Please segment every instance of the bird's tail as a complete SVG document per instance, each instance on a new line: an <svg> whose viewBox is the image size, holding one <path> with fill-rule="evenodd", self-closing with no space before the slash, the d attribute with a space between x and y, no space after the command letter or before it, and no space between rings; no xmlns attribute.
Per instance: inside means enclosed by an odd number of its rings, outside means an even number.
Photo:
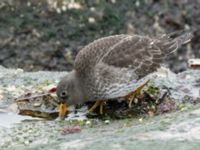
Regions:
<svg viewBox="0 0 200 150"><path fill-rule="evenodd" d="M178 42L176 43L181 46L181 45L186 44L191 41L192 37L193 37L191 33L186 33L182 35L175 38L174 40Z"/></svg>
<svg viewBox="0 0 200 150"><path fill-rule="evenodd" d="M186 33L184 34L183 34L174 38L175 37L172 37L168 36L168 42L167 42L162 46L164 46L163 51L164 49L165 54L170 54L177 50L180 46L186 44L191 41L192 37L192 34L190 33Z"/></svg>

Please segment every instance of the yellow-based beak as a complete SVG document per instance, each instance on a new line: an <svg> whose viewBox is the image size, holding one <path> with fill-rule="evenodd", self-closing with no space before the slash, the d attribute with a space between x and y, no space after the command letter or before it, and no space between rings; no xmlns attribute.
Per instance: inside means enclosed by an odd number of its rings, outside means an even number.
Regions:
<svg viewBox="0 0 200 150"><path fill-rule="evenodd" d="M59 107L59 118L64 119L65 115L68 110L67 105L62 103L61 103Z"/></svg>

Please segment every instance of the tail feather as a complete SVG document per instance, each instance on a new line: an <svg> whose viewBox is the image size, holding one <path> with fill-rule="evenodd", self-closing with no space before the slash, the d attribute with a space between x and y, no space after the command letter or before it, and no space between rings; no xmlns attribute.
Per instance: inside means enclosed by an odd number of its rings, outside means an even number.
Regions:
<svg viewBox="0 0 200 150"><path fill-rule="evenodd" d="M173 39L172 38L168 38L166 43L165 41L162 46L162 48L165 54L169 55L170 54L177 50L182 45L186 44L191 41L192 37L192 34L190 33L186 33Z"/></svg>
<svg viewBox="0 0 200 150"><path fill-rule="evenodd" d="M192 37L193 37L191 33L186 33L180 36L175 38L174 40L177 41L178 45L180 45L180 46L184 44L186 44L191 41Z"/></svg>

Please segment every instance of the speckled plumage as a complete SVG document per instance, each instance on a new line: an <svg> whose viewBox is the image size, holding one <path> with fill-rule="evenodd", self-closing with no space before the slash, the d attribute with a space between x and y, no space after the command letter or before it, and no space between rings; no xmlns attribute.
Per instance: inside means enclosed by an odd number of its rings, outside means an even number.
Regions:
<svg viewBox="0 0 200 150"><path fill-rule="evenodd" d="M138 87L142 82L137 82L148 74L154 72L160 65L165 57L169 54L174 51L184 43L190 40L191 36L190 34L186 34L181 36L174 39L170 38L166 35L159 38L150 38L145 36L135 35L116 35L103 38L96 40L83 48L78 54L75 60L74 70L62 79L58 85L57 90L57 96L68 104L73 104L82 103L86 101L92 101L110 99L124 96L131 92Z"/></svg>

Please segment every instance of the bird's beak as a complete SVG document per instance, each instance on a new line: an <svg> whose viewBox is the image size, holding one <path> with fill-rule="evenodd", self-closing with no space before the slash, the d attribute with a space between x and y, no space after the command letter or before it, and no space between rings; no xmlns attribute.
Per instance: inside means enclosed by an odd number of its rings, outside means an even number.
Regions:
<svg viewBox="0 0 200 150"><path fill-rule="evenodd" d="M67 111L68 111L68 108L66 103L61 103L59 107L59 118L63 120Z"/></svg>

